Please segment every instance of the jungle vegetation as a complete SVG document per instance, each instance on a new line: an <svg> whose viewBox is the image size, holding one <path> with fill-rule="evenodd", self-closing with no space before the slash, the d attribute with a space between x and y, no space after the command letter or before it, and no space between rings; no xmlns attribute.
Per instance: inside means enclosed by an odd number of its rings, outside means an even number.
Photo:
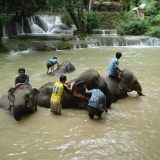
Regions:
<svg viewBox="0 0 160 160"><path fill-rule="evenodd" d="M109 29L117 29L118 33L122 35L141 35L143 34L160 38L160 0L0 0L0 39L2 36L2 32L3 26L10 22L13 13L17 18L22 17L28 17L38 13L36 12L43 12L51 14L57 14L61 15L62 21L68 25L74 23L77 29L77 34L84 35L92 32L92 30L96 28ZM131 10L134 8L145 2L147 3L143 10L144 14L144 18L138 17L135 10ZM94 8L95 3L97 8L95 10ZM107 9L108 6L114 5L108 9ZM118 5L115 4L120 4L120 6Z"/></svg>

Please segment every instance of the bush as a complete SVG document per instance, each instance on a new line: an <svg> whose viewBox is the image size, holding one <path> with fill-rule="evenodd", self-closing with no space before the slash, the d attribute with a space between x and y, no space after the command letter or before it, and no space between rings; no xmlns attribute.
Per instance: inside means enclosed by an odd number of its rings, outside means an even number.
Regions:
<svg viewBox="0 0 160 160"><path fill-rule="evenodd" d="M160 6L160 2L154 1L154 0L148 3L147 4L144 9L144 11L143 11L146 16L157 15L159 11L160 7L159 4Z"/></svg>
<svg viewBox="0 0 160 160"><path fill-rule="evenodd" d="M152 26L160 26L160 14L156 15L158 16L151 16L147 18L148 20Z"/></svg>
<svg viewBox="0 0 160 160"><path fill-rule="evenodd" d="M143 35L147 30L150 26L151 25L147 22L149 21L138 19L134 20L133 18L133 20L126 23L124 23L124 22L120 24L121 25L117 28L117 32L122 35Z"/></svg>
<svg viewBox="0 0 160 160"><path fill-rule="evenodd" d="M91 33L93 29L98 28L99 24L99 22L96 14L94 13L91 13L87 14L87 33Z"/></svg>
<svg viewBox="0 0 160 160"><path fill-rule="evenodd" d="M158 26L156 27L150 27L149 30L144 34L152 37L155 37L160 38L160 27Z"/></svg>

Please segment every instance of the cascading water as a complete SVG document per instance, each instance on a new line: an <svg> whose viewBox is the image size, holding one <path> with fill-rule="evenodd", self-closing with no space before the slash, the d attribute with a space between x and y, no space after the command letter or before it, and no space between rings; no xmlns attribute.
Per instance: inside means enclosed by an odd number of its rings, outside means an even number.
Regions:
<svg viewBox="0 0 160 160"><path fill-rule="evenodd" d="M36 15L29 18L24 19L22 18L15 22L14 21L14 15L12 21L12 22L3 28L3 37L8 37L10 39L2 38L2 42L8 51L15 51L13 52L29 50L40 51L59 50L75 48L92 48L100 46L156 46L160 46L160 39L146 36L121 36L117 34L116 30L95 29L93 36L89 37L84 40L79 40L79 38L73 35L73 30L77 30L74 25L70 28L66 25L62 23L59 16L41 15ZM28 36L26 40L26 31Z"/></svg>
<svg viewBox="0 0 160 160"><path fill-rule="evenodd" d="M92 37L99 40L100 41L102 46L160 46L160 40L159 38L155 38L147 36L121 36L117 34L116 30L100 30L96 29L95 28L94 33Z"/></svg>
<svg viewBox="0 0 160 160"><path fill-rule="evenodd" d="M29 26L31 30L31 33L46 33L44 34L49 33L47 34L52 33L50 34L54 33L55 30L61 30L61 27L60 27L62 24L61 20L59 16L44 16L38 15L40 16L34 16L30 18L28 18Z"/></svg>
<svg viewBox="0 0 160 160"><path fill-rule="evenodd" d="M3 28L3 37L10 37L8 36L14 35L25 34L26 31L27 33L28 34L61 34L59 33L66 34L73 34L73 30L75 29L74 25L72 28L70 28L66 25L61 22L61 18L59 16L41 15L37 15L30 17L25 19L25 21L22 17L18 22L14 22L14 20L8 25Z"/></svg>

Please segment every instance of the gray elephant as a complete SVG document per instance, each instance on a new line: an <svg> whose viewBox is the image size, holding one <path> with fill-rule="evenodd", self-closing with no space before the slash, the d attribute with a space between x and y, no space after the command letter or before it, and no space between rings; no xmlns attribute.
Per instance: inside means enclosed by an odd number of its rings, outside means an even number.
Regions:
<svg viewBox="0 0 160 160"><path fill-rule="evenodd" d="M112 94L109 89L106 82L105 81L99 74L98 72L92 69L89 69L84 72L76 79L69 82L68 84L70 87L70 85L74 80L75 82L72 92L65 91L63 95L62 104L62 109L67 108L82 109L87 110L88 101L90 97L85 93L84 84L86 85L89 90L94 88L98 88L100 84L104 84L105 88L105 94L107 98L106 106L109 108L111 106L112 102ZM54 83L53 82L49 82L41 87L39 90L39 95L37 101L37 105L43 107L49 108L50 106L50 98L51 96Z"/></svg>
<svg viewBox="0 0 160 160"><path fill-rule="evenodd" d="M22 85L17 88L13 88L8 91L8 97L11 108L11 109L13 112L13 113L15 120L20 121L22 119L22 115L23 113L27 113L31 112L32 114L36 109L37 111L37 100L39 92L36 88L33 88L29 85Z"/></svg>
<svg viewBox="0 0 160 160"><path fill-rule="evenodd" d="M61 64L60 63L60 68L59 69L55 69L54 71L54 75L57 75L55 76L60 75L65 73L69 73L75 70L75 66L74 68L73 64L69 63L71 62L65 61ZM51 75L51 71L49 74Z"/></svg>
<svg viewBox="0 0 160 160"><path fill-rule="evenodd" d="M139 96L143 96L142 91L141 85L140 84L138 80L132 72L133 71L127 70L129 69L124 69L121 74L121 80L119 81L116 79L108 76L104 77L103 77L113 95L113 102L115 102L119 99L122 99L128 97L128 96L127 92L136 91L137 91L137 92Z"/></svg>

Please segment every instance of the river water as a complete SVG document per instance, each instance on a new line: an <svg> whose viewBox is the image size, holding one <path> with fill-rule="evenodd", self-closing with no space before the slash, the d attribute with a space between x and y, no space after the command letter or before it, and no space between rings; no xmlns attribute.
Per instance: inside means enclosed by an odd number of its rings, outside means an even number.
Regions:
<svg viewBox="0 0 160 160"><path fill-rule="evenodd" d="M37 52L5 53L0 54L0 96L7 93L8 88L14 84L14 79L17 74L18 68L23 67L30 76L30 81L33 87L38 88L47 82L56 81L60 78L57 76L53 77L45 75L46 67L45 68L46 61L54 56L58 57L59 63L65 61L69 61L75 66L76 70L70 74L66 74L68 82L69 81L77 77L87 69L92 68L98 71L102 77L106 75L109 62L115 55L117 51L122 52L123 56L121 57L119 67L122 69L131 69L138 79L142 87L144 97L137 96L136 92L131 92L127 98L119 100L111 105L108 113L103 113L102 119L96 119L92 120L88 118L87 111L82 110L64 109L61 116L56 116L51 113L49 109L38 107L38 111L33 114L24 116L20 122L15 121L8 111L0 108L0 122L1 120L0 131L1 142L0 149L0 160L26 160L30 159L37 160L49 160L53 159L58 160L96 160L102 159L109 160L153 160L160 160L160 142L160 122L159 118L160 112L160 101L159 103L160 87L159 83L160 75L160 47L145 47L141 46L137 47L108 47L104 46L97 48L78 49L50 52Z"/></svg>

